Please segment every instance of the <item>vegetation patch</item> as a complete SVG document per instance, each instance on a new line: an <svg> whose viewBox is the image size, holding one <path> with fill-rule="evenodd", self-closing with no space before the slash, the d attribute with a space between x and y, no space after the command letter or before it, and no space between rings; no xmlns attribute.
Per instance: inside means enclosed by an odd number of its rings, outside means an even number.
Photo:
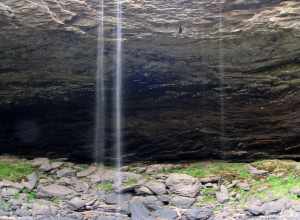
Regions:
<svg viewBox="0 0 300 220"><path fill-rule="evenodd" d="M106 182L102 183L99 183L97 186L98 189L102 191L108 192L112 192L113 190L113 184L110 182Z"/></svg>
<svg viewBox="0 0 300 220"><path fill-rule="evenodd" d="M131 178L127 179L127 180L123 182L123 186L128 187L136 185L138 182L138 180L134 178Z"/></svg>
<svg viewBox="0 0 300 220"><path fill-rule="evenodd" d="M202 162L191 164L192 165L177 168L167 169L163 170L163 172L170 173L182 173L190 175L194 177L200 177L198 178L214 176L219 176L227 180L238 179L244 179L249 178L252 176L249 172L245 163L229 163L218 161L214 161L210 162Z"/></svg>
<svg viewBox="0 0 300 220"><path fill-rule="evenodd" d="M31 164L25 162L21 162L13 161L15 162L5 161L0 161L0 180L2 180L19 181L25 177L30 174L34 171L34 169Z"/></svg>

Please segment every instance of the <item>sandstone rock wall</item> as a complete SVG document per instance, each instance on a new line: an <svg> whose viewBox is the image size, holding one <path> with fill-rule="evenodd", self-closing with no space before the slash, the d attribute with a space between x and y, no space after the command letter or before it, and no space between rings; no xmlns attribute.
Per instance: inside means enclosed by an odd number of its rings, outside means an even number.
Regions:
<svg viewBox="0 0 300 220"><path fill-rule="evenodd" d="M194 159L211 157L235 159L261 157L299 157L299 145L300 115L299 108L300 66L299 62L300 48L300 3L296 1L283 1L253 0L249 1L227 0L222 1L208 0L199 1L187 0L154 1L146 0L128 0L123 2L124 62L124 106L125 114L124 135L127 160L146 159ZM0 3L0 110L1 114L0 143L2 152L30 152L67 155L85 158L92 155L94 96L98 20L99 2L95 0L5 0ZM107 96L111 97L114 73L115 33L115 1L105 1L105 57ZM108 125L107 134L111 138L111 129ZM108 137L108 147L113 142ZM178 33L181 25L183 33ZM108 121L112 122L108 113Z"/></svg>

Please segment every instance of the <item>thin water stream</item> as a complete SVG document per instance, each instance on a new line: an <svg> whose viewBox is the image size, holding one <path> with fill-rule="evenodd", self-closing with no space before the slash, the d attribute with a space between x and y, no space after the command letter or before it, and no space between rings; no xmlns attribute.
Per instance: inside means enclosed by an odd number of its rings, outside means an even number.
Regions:
<svg viewBox="0 0 300 220"><path fill-rule="evenodd" d="M96 163L104 163L105 147L105 126L106 122L105 117L106 112L105 111L105 104L106 100L105 95L104 70L104 31L104 0L99 0L99 7L100 9L97 16L99 21L97 41L97 59L96 82L96 93L95 110L95 114L94 147L95 155L94 155Z"/></svg>
<svg viewBox="0 0 300 220"><path fill-rule="evenodd" d="M116 45L116 68L115 91L115 143L116 165L118 171L117 174L116 179L116 183L115 183L117 188L120 189L122 182L122 178L120 170L122 165L122 116L123 118L122 111L122 36L122 4L121 0L117 0L117 23L116 40L117 38ZM119 199L119 204L121 204L120 197Z"/></svg>

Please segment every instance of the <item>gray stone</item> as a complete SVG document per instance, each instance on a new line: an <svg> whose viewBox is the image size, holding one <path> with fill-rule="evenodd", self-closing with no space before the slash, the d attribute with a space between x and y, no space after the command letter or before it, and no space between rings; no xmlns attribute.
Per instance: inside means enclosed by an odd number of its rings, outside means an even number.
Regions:
<svg viewBox="0 0 300 220"><path fill-rule="evenodd" d="M263 207L262 209L263 204L260 200L256 199L251 199L246 205L245 211L246 211L248 215L259 216L259 215L263 215L264 213Z"/></svg>
<svg viewBox="0 0 300 220"><path fill-rule="evenodd" d="M38 190L39 196L46 197L58 197L63 198L69 195L75 194L74 193L74 191L67 187L60 185L54 184L53 184L46 186L42 186L38 187Z"/></svg>
<svg viewBox="0 0 300 220"><path fill-rule="evenodd" d="M70 168L64 168L62 169L57 171L57 176L60 177L68 177L75 176L76 172L76 171Z"/></svg>
<svg viewBox="0 0 300 220"><path fill-rule="evenodd" d="M199 192L201 185L201 183L195 178L185 174L170 174L167 180L166 179L166 184L171 192L182 196L191 197L196 197Z"/></svg>
<svg viewBox="0 0 300 220"><path fill-rule="evenodd" d="M141 187L136 187L135 189L135 193L138 195L153 195L153 192L148 188L144 186L139 186Z"/></svg>
<svg viewBox="0 0 300 220"><path fill-rule="evenodd" d="M80 178L89 176L96 172L97 168L98 167L92 166L90 166L90 167L84 170L77 173L77 177L78 177Z"/></svg>
<svg viewBox="0 0 300 220"><path fill-rule="evenodd" d="M44 215L48 216L55 215L57 213L57 209L53 206L48 203L41 202L39 201L40 202L35 202L32 206L32 212L33 216L40 216L38 215L46 216Z"/></svg>
<svg viewBox="0 0 300 220"><path fill-rule="evenodd" d="M157 218L159 219L168 220L177 220L178 216L176 211L170 208L163 208L156 210L152 215Z"/></svg>
<svg viewBox="0 0 300 220"><path fill-rule="evenodd" d="M60 168L65 164L62 162L53 162L52 164L51 162L52 169L56 169Z"/></svg>
<svg viewBox="0 0 300 220"><path fill-rule="evenodd" d="M131 219L134 220L155 220L155 218L151 216L151 213L142 203L138 202L131 202L129 206L129 208L131 215Z"/></svg>
<svg viewBox="0 0 300 220"><path fill-rule="evenodd" d="M42 164L39 169L44 172L48 172L52 170L53 169L50 163L51 162L46 162Z"/></svg>
<svg viewBox="0 0 300 220"><path fill-rule="evenodd" d="M33 173L27 176L27 180L28 180L27 182L23 182L23 186L27 189L31 191L37 186L39 180L38 176L36 172Z"/></svg>
<svg viewBox="0 0 300 220"><path fill-rule="evenodd" d="M156 196L147 196L143 198L142 199L143 204L149 209L152 210L156 210L160 209L163 205L163 203L159 200L158 199Z"/></svg>
<svg viewBox="0 0 300 220"><path fill-rule="evenodd" d="M150 182L146 182L145 186L151 190L151 191L157 195L167 194L165 193L167 192L165 184L157 181L148 181Z"/></svg>
<svg viewBox="0 0 300 220"><path fill-rule="evenodd" d="M106 195L105 196L104 201L106 202L104 203L111 204L116 204L120 201L119 200L123 202L123 203L127 203L131 198L132 196L129 194L122 194L114 193L110 193Z"/></svg>
<svg viewBox="0 0 300 220"><path fill-rule="evenodd" d="M192 208L194 209L190 209L184 212L184 217L188 220L208 220L213 216L213 212L212 209L208 208Z"/></svg>
<svg viewBox="0 0 300 220"><path fill-rule="evenodd" d="M172 205L179 208L187 209L189 208L195 203L196 199L194 198L179 196L175 196L170 199L170 205Z"/></svg>
<svg viewBox="0 0 300 220"><path fill-rule="evenodd" d="M284 200L276 200L278 201L274 201L268 202L264 204L263 204L262 208L265 215L271 215L280 213L281 211L285 209L286 201Z"/></svg>
<svg viewBox="0 0 300 220"><path fill-rule="evenodd" d="M86 202L80 198L79 197L75 197L73 198L69 201L67 202L71 207L73 210L79 210L83 208L85 206Z"/></svg>
<svg viewBox="0 0 300 220"><path fill-rule="evenodd" d="M216 192L216 197L218 202L223 204L224 203L228 202L229 200L229 194L227 189L226 186L222 185L221 184L220 191Z"/></svg>

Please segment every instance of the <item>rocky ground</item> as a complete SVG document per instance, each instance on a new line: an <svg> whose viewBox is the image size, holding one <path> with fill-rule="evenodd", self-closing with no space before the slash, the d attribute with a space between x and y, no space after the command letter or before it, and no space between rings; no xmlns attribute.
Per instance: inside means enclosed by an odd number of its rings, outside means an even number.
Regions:
<svg viewBox="0 0 300 220"><path fill-rule="evenodd" d="M300 163L292 161L266 160L247 164L243 163L228 163L217 161L211 161L196 163L166 164L138 164L121 167L122 187L115 187L114 180L117 173L115 168L92 165L76 164L62 160L51 161L46 158L38 158L31 160L1 157L0 164L1 191L0 198L0 220L13 220L17 219L28 220L34 219L95 220L131 219L136 220L174 220L265 219L282 219L296 220L300 218L300 203L297 198L300 194L300 179L298 175L300 171Z"/></svg>

